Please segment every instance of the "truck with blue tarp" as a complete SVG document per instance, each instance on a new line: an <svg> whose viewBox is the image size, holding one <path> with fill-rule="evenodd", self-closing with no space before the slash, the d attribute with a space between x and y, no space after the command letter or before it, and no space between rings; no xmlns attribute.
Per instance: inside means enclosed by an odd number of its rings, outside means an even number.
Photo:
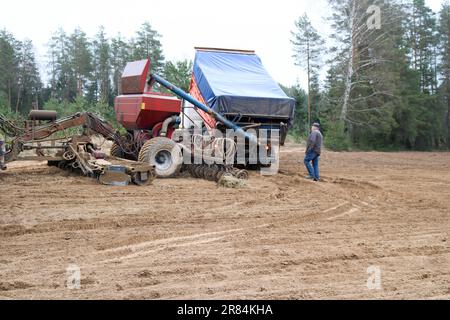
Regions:
<svg viewBox="0 0 450 320"><path fill-rule="evenodd" d="M294 119L295 100L287 96L277 83L270 75L263 65L260 58L252 51L204 48L196 48L196 53L191 84L190 94L194 97L239 126L245 128L250 126L257 129L279 129L281 134L281 144L284 144L288 129ZM212 128L217 126L217 122L207 115L203 115L206 125Z"/></svg>
<svg viewBox="0 0 450 320"><path fill-rule="evenodd" d="M111 150L113 156L136 159L142 162L150 162L155 168L158 177L170 177L177 174L183 166L180 152L173 152L181 144L173 138L178 129L191 130L198 125L194 118L200 120L203 132L234 130L238 136L243 137L246 148L258 139L259 128L281 133L279 143L283 145L290 125L294 119L295 100L287 96L263 66L260 58L252 51L203 48L197 48L189 93L185 92L158 75L150 72L150 59L128 63L121 78L121 94L115 100L115 109L117 121L128 131L129 145L134 147L130 150L126 150L115 144ZM270 135L266 144L262 145L256 142L258 148L262 148L269 154L278 153L272 148ZM255 158L245 158L244 165L253 165L268 164L260 162L259 153ZM154 88L156 83L168 89L173 95L157 92ZM185 146L181 153L190 151ZM209 173L210 166L208 166L204 171Z"/></svg>

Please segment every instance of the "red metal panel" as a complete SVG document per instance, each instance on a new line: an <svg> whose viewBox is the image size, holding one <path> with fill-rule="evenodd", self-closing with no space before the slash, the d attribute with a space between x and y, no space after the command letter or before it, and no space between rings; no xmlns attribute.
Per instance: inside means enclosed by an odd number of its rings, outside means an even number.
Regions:
<svg viewBox="0 0 450 320"><path fill-rule="evenodd" d="M115 109L116 117L117 121L121 124L128 130L134 130L138 129L136 121L139 115L141 109L142 101L142 96L118 96L115 100Z"/></svg>
<svg viewBox="0 0 450 320"><path fill-rule="evenodd" d="M153 126L165 120L171 116L179 114L181 111L181 100L177 99L177 98L157 93L147 93L149 94L137 95L123 95L116 98L115 105L116 119L128 130L136 130L140 129L145 130L151 130Z"/></svg>
<svg viewBox="0 0 450 320"><path fill-rule="evenodd" d="M144 94L142 97L145 104L145 110L149 110L167 112L176 113L180 113L181 109L181 100L174 97L161 94L157 93L153 93L149 94Z"/></svg>
<svg viewBox="0 0 450 320"><path fill-rule="evenodd" d="M121 92L124 94L139 94L144 92L146 86L147 76L149 71L150 63L149 58L144 60L131 62L127 63L127 64L121 78Z"/></svg>
<svg viewBox="0 0 450 320"><path fill-rule="evenodd" d="M205 105L207 105L202 95L201 94L196 82L194 75L193 75L191 79L190 86L190 95L200 102ZM214 129L216 126L216 120L210 115L202 110L196 108L196 110L199 114L200 116L203 120L208 129Z"/></svg>

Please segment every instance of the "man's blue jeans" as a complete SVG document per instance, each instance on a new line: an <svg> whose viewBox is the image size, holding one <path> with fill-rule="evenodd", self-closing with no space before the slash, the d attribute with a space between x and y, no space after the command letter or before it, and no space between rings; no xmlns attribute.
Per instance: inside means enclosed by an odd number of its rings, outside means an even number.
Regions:
<svg viewBox="0 0 450 320"><path fill-rule="evenodd" d="M304 162L309 174L311 178L318 180L320 180L320 176L319 165L320 155L319 155L311 149L306 155Z"/></svg>
<svg viewBox="0 0 450 320"><path fill-rule="evenodd" d="M6 152L5 149L4 141L2 140L0 140L0 170L5 170L6 168L4 156Z"/></svg>

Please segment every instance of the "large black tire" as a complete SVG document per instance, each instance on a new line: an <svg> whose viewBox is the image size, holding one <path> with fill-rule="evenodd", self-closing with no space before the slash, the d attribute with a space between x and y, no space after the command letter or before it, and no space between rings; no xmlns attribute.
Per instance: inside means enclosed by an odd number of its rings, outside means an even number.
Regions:
<svg viewBox="0 0 450 320"><path fill-rule="evenodd" d="M180 147L173 141L164 137L157 137L146 142L142 147L139 153L138 161L141 162L148 163L155 167L155 173L158 178L170 178L179 174L183 163L183 158Z"/></svg>
<svg viewBox="0 0 450 320"><path fill-rule="evenodd" d="M115 142L114 142L112 146L110 151L110 155L113 157L122 158L124 158L125 155L120 146Z"/></svg>

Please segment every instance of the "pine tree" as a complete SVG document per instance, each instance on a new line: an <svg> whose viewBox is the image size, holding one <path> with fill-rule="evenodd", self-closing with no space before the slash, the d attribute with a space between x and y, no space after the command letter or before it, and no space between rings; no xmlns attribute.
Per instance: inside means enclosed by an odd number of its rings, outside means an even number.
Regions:
<svg viewBox="0 0 450 320"><path fill-rule="evenodd" d="M324 41L312 25L306 13L295 22L296 31L291 33L293 38L291 42L293 46L296 65L306 68L308 80L308 126L312 125L312 80L316 80L314 84L317 87L317 71L319 68L319 62L321 54L324 48ZM314 108L317 115L317 103ZM315 89L315 93L317 93L317 88Z"/></svg>
<svg viewBox="0 0 450 320"><path fill-rule="evenodd" d="M308 98L309 106L315 106L310 108L311 112L311 122L321 123L321 104L322 94L320 90L320 86L319 75L318 71L314 70L311 72ZM307 128L307 132L309 132L310 128ZM308 123L308 127L312 124Z"/></svg>
<svg viewBox="0 0 450 320"><path fill-rule="evenodd" d="M72 71L71 72L75 78L76 84L76 88L77 96L81 97L84 95L84 91L87 81L91 78L92 68L92 56L91 51L90 44L85 33L77 27L69 38L69 54L71 67Z"/></svg>
<svg viewBox="0 0 450 320"><path fill-rule="evenodd" d="M436 28L436 21L434 14L430 8L426 6L424 0L413 0L405 6L408 14L407 24L410 31L408 35L408 40L411 45L411 57L413 68L415 71L419 72L421 77L420 84L421 91L426 93L433 94L435 93L437 88L436 77L436 60L437 53L435 49L437 45Z"/></svg>
<svg viewBox="0 0 450 320"><path fill-rule="evenodd" d="M296 137L301 137L305 136L305 132L310 129L309 125L306 121L308 114L307 100L308 100L306 92L301 88L299 84L295 85L296 86L287 87L280 85L284 92L290 97L294 98L296 102L295 112L291 130L292 134Z"/></svg>
<svg viewBox="0 0 450 320"><path fill-rule="evenodd" d="M109 41L106 35L104 27L100 27L100 28L93 42L93 47L94 75L95 78L93 80L98 83L95 87L98 89L97 95L97 101L104 103L109 103L111 98L111 79L110 56L110 46Z"/></svg>
<svg viewBox="0 0 450 320"><path fill-rule="evenodd" d="M110 53L111 57L110 62L111 60L111 69L113 80L113 95L120 95L119 89L121 76L127 62L131 60L130 48L126 40L122 38L120 32L116 37L111 39L111 51Z"/></svg>
<svg viewBox="0 0 450 320"><path fill-rule="evenodd" d="M54 33L48 45L49 49L48 55L49 59L50 75L51 79L52 97L53 97L60 101L66 101L71 102L75 99L77 92L76 80L74 76L70 54L70 40L65 31L61 28L55 33Z"/></svg>
<svg viewBox="0 0 450 320"><path fill-rule="evenodd" d="M3 104L11 110L13 109L13 105L15 105L14 98L17 94L17 77L19 65L19 59L18 55L19 43L13 36L13 35L5 30L1 30L0 33L0 104Z"/></svg>
<svg viewBox="0 0 450 320"><path fill-rule="evenodd" d="M164 75L167 80L180 88L188 93L190 85L190 81L192 74L192 65L193 67L192 61L186 60L171 62L167 62L164 67Z"/></svg>
<svg viewBox="0 0 450 320"><path fill-rule="evenodd" d="M40 91L42 86L38 69L36 64L34 50L31 40L26 40L21 45L19 64L18 83L18 90L15 111L17 112L27 113L31 108L33 104L38 107Z"/></svg>
<svg viewBox="0 0 450 320"><path fill-rule="evenodd" d="M331 62L334 69L334 80L328 84L341 89L340 93L332 86L334 103L340 104L340 114L339 119L345 126L340 125L338 130L344 130L354 143L360 146L384 146L392 136L392 131L395 126L395 110L402 105L400 73L403 69L408 67L404 43L403 10L393 2L357 0L329 1L334 11L332 19L332 25L335 30L332 39L336 44L332 49L334 56ZM380 25L372 24L372 18L376 20L378 14Z"/></svg>
<svg viewBox="0 0 450 320"><path fill-rule="evenodd" d="M443 94L443 99L446 105L446 115L445 120L447 135L446 137L447 141L447 146L450 151L450 4L448 0L442 7L440 12L439 27L440 40L441 60L440 70L442 78L442 84L441 86Z"/></svg>
<svg viewBox="0 0 450 320"><path fill-rule="evenodd" d="M161 35L157 31L153 29L149 22L145 22L137 32L135 39L130 40L130 46L133 50L132 56L133 60L138 60L150 58L151 60L151 66L152 72L157 73L162 73L163 71L165 58L163 54L162 46L160 41Z"/></svg>
<svg viewBox="0 0 450 320"><path fill-rule="evenodd" d="M32 42L28 40L22 42L15 39L14 36L5 30L0 32L0 105L6 106L9 111L25 114L30 110L33 105L37 105L40 101L41 81L40 76L36 62L34 50Z"/></svg>

